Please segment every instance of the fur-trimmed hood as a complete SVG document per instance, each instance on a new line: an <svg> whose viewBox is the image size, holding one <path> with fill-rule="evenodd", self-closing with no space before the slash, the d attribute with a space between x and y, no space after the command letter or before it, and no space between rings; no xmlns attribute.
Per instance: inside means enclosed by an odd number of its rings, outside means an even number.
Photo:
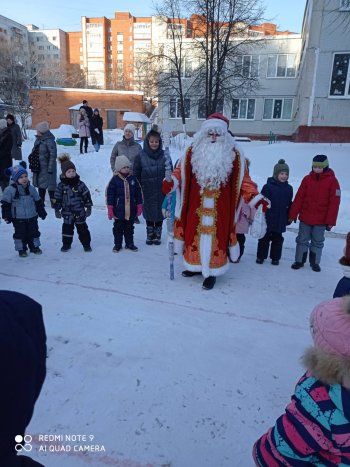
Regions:
<svg viewBox="0 0 350 467"><path fill-rule="evenodd" d="M302 362L306 369L310 371L314 377L326 384L340 384L350 390L350 359L318 349L314 347L311 347L306 350L302 358Z"/></svg>

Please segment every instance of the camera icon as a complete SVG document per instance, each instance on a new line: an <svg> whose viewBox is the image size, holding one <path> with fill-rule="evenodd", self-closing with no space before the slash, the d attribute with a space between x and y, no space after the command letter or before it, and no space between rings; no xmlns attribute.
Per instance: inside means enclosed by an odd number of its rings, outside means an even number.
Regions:
<svg viewBox="0 0 350 467"><path fill-rule="evenodd" d="M32 441L32 436L30 435L25 435L24 437L21 435L16 435L15 438L15 442L16 442L15 446L15 450L18 452L22 450L29 452L32 450L32 445L30 444Z"/></svg>

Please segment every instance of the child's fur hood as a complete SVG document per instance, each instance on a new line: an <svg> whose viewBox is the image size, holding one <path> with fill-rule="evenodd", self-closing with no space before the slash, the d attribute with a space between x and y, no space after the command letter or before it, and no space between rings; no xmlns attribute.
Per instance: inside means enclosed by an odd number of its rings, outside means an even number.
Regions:
<svg viewBox="0 0 350 467"><path fill-rule="evenodd" d="M312 347L306 350L302 358L302 362L306 369L310 371L314 377L326 384L340 384L349 389L350 389L350 358L349 358L314 347ZM346 296L344 299L344 313L350 314L350 296Z"/></svg>
<svg viewBox="0 0 350 467"><path fill-rule="evenodd" d="M350 389L350 360L335 354L332 354L323 350L312 347L306 350L302 358L302 362L306 369L310 371L314 377L326 384L340 384L349 389Z"/></svg>

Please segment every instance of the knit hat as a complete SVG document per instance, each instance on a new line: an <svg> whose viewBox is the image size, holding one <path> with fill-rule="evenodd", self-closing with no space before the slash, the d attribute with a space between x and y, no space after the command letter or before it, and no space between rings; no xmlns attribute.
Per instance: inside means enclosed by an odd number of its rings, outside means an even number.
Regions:
<svg viewBox="0 0 350 467"><path fill-rule="evenodd" d="M126 156L122 155L115 158L115 171L118 172L123 168L126 167L131 167L131 163L129 159Z"/></svg>
<svg viewBox="0 0 350 467"><path fill-rule="evenodd" d="M276 179L277 179L279 174L282 172L286 172L289 177L289 167L286 163L284 159L280 159L276 165L274 166L273 173L273 178Z"/></svg>
<svg viewBox="0 0 350 467"><path fill-rule="evenodd" d="M310 318L310 323L312 335L315 347L327 352L345 357L350 358L350 296L339 298L331 300L324 301L317 305L312 312Z"/></svg>
<svg viewBox="0 0 350 467"><path fill-rule="evenodd" d="M22 175L27 174L28 176L28 173L26 169L23 165L24 164L20 164L17 166L7 168L5 173L12 178L10 179L16 183L17 183L18 180Z"/></svg>
<svg viewBox="0 0 350 467"><path fill-rule="evenodd" d="M222 134L223 134L227 133L229 122L229 120L223 115L219 113L216 113L212 114L202 123L200 131L201 133L204 132L215 129L219 129L222 130Z"/></svg>
<svg viewBox="0 0 350 467"><path fill-rule="evenodd" d="M93 111L94 113L97 112L99 113L99 109L97 108L96 107Z"/></svg>
<svg viewBox="0 0 350 467"><path fill-rule="evenodd" d="M0 119L0 129L3 129L7 127L7 123L6 119Z"/></svg>
<svg viewBox="0 0 350 467"><path fill-rule="evenodd" d="M11 114L7 114L5 118L6 118L6 120L10 119L11 120L14 122L15 122L15 117Z"/></svg>
<svg viewBox="0 0 350 467"><path fill-rule="evenodd" d="M316 167L324 169L328 167L329 166L329 162L328 159L326 155L317 155L313 158L312 167Z"/></svg>
<svg viewBox="0 0 350 467"><path fill-rule="evenodd" d="M71 161L70 156L68 153L62 153L58 158L58 159L61 164L61 171L64 176L69 169L73 169L76 170L76 168L73 162Z"/></svg>
<svg viewBox="0 0 350 467"><path fill-rule="evenodd" d="M126 124L124 128L124 133L126 129L127 130L128 130L132 132L134 136L136 128L135 125L134 125L130 123L128 124Z"/></svg>
<svg viewBox="0 0 350 467"><path fill-rule="evenodd" d="M47 133L45 132L49 131L49 126L48 122L44 121L37 124L36 127L37 132L41 133L42 134Z"/></svg>

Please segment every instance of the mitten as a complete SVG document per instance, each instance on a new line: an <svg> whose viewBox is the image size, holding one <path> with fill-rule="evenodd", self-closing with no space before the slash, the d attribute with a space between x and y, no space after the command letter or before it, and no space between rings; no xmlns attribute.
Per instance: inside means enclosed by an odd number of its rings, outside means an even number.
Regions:
<svg viewBox="0 0 350 467"><path fill-rule="evenodd" d="M44 207L43 203L41 199L40 199L35 203L36 205L36 209L39 217L43 220L47 217L47 213Z"/></svg>
<svg viewBox="0 0 350 467"><path fill-rule="evenodd" d="M94 132L95 131L98 135L100 133L99 129L95 128Z"/></svg>
<svg viewBox="0 0 350 467"><path fill-rule="evenodd" d="M174 185L174 181L173 180L169 181L165 179L163 181L162 190L165 195L167 195L172 189Z"/></svg>
<svg viewBox="0 0 350 467"><path fill-rule="evenodd" d="M86 216L87 217L89 217L91 215L92 209L90 205L89 207L87 207L85 212Z"/></svg>
<svg viewBox="0 0 350 467"><path fill-rule="evenodd" d="M39 213L38 214L39 217L43 220L47 217L47 213L46 213L45 209L42 209L44 210Z"/></svg>
<svg viewBox="0 0 350 467"><path fill-rule="evenodd" d="M331 231L331 230L333 226L329 225L326 225L326 231Z"/></svg>
<svg viewBox="0 0 350 467"><path fill-rule="evenodd" d="M142 213L142 204L138 204L137 206L137 210L136 213L137 217L141 215Z"/></svg>
<svg viewBox="0 0 350 467"><path fill-rule="evenodd" d="M108 219L111 220L114 218L113 206L109 205L107 206L108 210Z"/></svg>
<svg viewBox="0 0 350 467"><path fill-rule="evenodd" d="M261 205L262 205L262 209L263 213L266 213L267 211L267 209L269 209L271 205L268 199L267 198L263 198L259 200L255 206L255 208L257 208Z"/></svg>
<svg viewBox="0 0 350 467"><path fill-rule="evenodd" d="M55 214L56 218L60 219L61 217L62 219L62 215L60 211L59 210L55 210Z"/></svg>
<svg viewBox="0 0 350 467"><path fill-rule="evenodd" d="M4 220L6 224L10 224L12 222L11 218L4 218Z"/></svg>

